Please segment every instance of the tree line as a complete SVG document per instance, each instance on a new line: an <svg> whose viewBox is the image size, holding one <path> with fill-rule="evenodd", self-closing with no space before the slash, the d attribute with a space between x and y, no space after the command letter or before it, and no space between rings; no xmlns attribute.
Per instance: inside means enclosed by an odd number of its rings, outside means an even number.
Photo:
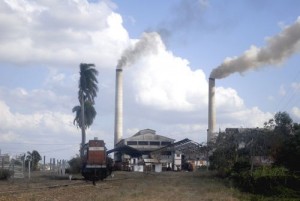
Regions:
<svg viewBox="0 0 300 201"><path fill-rule="evenodd" d="M243 190L255 193L261 193L282 194L282 192L293 192L300 196L300 189L295 186L300 186L300 163L298 162L300 159L300 123L294 123L288 112L277 112L269 121L265 122L263 128L250 129L246 129L242 132L220 132L215 141L207 145L206 149L209 154L210 169L216 171L220 177L232 179ZM265 159L258 162L256 159Z"/></svg>

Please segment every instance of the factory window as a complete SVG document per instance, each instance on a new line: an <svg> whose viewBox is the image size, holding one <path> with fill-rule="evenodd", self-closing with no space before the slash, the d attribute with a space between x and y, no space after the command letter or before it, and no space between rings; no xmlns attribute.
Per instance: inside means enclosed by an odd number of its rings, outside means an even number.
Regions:
<svg viewBox="0 0 300 201"><path fill-rule="evenodd" d="M137 145L137 141L127 141L127 145Z"/></svg>
<svg viewBox="0 0 300 201"><path fill-rule="evenodd" d="M163 141L162 140L161 145L168 145L172 143L168 141L167 141Z"/></svg>
<svg viewBox="0 0 300 201"><path fill-rule="evenodd" d="M148 145L148 141L140 141L139 140L138 145Z"/></svg>
<svg viewBox="0 0 300 201"><path fill-rule="evenodd" d="M168 156L172 155L171 151L164 151L160 153L162 154L160 155L170 155Z"/></svg>
<svg viewBox="0 0 300 201"><path fill-rule="evenodd" d="M159 141L158 141L150 141L150 145L158 145L159 147L160 143Z"/></svg>

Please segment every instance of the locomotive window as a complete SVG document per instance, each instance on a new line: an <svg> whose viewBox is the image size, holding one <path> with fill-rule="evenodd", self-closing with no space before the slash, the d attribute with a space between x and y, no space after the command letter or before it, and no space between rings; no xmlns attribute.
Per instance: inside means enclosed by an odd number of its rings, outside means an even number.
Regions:
<svg viewBox="0 0 300 201"><path fill-rule="evenodd" d="M138 144L141 145L148 145L148 141L139 141Z"/></svg>
<svg viewBox="0 0 300 201"><path fill-rule="evenodd" d="M150 145L160 145L160 142L158 141L150 141Z"/></svg>
<svg viewBox="0 0 300 201"><path fill-rule="evenodd" d="M137 141L127 141L127 145L137 145Z"/></svg>

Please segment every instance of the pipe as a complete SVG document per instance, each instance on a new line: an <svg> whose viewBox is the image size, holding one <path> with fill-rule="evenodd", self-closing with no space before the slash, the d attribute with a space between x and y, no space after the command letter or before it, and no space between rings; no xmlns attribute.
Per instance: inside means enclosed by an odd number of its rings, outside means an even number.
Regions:
<svg viewBox="0 0 300 201"><path fill-rule="evenodd" d="M123 131L123 85L122 70L121 68L117 68L116 71L116 80L115 99L115 122L114 141L114 145L115 145L122 139Z"/></svg>
<svg viewBox="0 0 300 201"><path fill-rule="evenodd" d="M207 142L210 142L214 137L216 121L215 108L215 79L213 78L209 78L209 83L208 104L208 125L207 138Z"/></svg>

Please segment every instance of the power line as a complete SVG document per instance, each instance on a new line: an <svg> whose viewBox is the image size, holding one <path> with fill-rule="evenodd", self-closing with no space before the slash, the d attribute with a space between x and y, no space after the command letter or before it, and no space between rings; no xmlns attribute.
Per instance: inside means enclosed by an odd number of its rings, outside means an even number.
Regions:
<svg viewBox="0 0 300 201"><path fill-rule="evenodd" d="M294 102L297 92L297 90L293 90L292 92L292 88L290 85L286 94L288 94L283 96L282 97L275 107L278 110L276 111L286 110L288 106L293 105L291 104L293 100L293 104L295 101ZM293 78L291 83L294 83L299 80L298 78L300 74L300 70L298 70L298 71Z"/></svg>

